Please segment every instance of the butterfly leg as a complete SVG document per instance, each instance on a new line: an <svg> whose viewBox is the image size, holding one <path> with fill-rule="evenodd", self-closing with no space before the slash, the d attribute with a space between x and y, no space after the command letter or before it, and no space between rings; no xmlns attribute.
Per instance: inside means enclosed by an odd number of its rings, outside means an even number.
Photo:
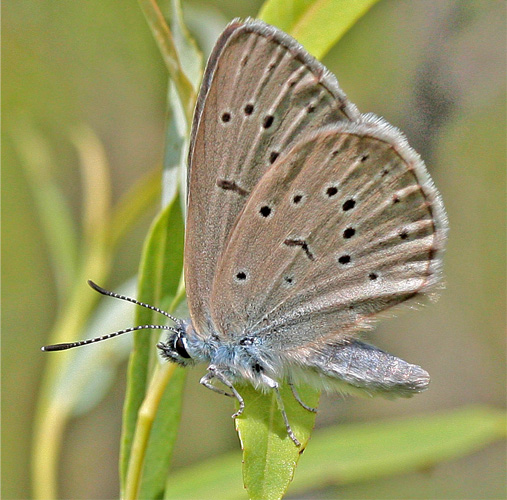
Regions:
<svg viewBox="0 0 507 500"><path fill-rule="evenodd" d="M299 441L296 437L290 425L284 406L283 401L280 394L278 384L273 388L277 398L278 405L284 421L286 428L288 434L297 447L301 447L301 443Z"/></svg>
<svg viewBox="0 0 507 500"><path fill-rule="evenodd" d="M210 372L207 373L207 374L200 379L200 383L203 385L207 388L219 394L224 395L230 397L235 397L234 395L216 387L211 383L211 380L215 377L214 373Z"/></svg>
<svg viewBox="0 0 507 500"><path fill-rule="evenodd" d="M305 404L301 399L293 383L289 381L288 384L290 387L294 397L299 404L305 409L310 412L317 413L317 408L311 407Z"/></svg>
<svg viewBox="0 0 507 500"><path fill-rule="evenodd" d="M200 383L206 387L220 394L225 395L229 397L234 397L238 400L239 404L239 408L237 412L232 415L232 418L235 418L242 414L245 405L242 396L238 392L233 385L221 371L214 365L210 365L208 368L208 372L205 376L201 378ZM222 390L216 387L210 382L212 378L216 378L232 391L232 394Z"/></svg>

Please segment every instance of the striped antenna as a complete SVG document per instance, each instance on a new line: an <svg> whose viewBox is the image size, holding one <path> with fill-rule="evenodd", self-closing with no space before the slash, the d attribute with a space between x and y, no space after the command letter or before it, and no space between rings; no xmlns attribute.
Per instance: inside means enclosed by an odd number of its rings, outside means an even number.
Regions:
<svg viewBox="0 0 507 500"><path fill-rule="evenodd" d="M169 318L179 326L181 325L181 320L162 310L156 307L139 301L133 298L115 293L107 290L99 286L89 279L87 282L89 286L98 292L104 295L113 297L122 300L130 302L135 304L149 309L159 313Z"/></svg>
<svg viewBox="0 0 507 500"><path fill-rule="evenodd" d="M115 293L102 288L92 281L88 279L88 285L99 293L136 304L161 314L167 317L177 324L177 328L164 325L144 325L133 327L115 332L99 337L80 341L50 345L41 347L41 351L56 351L65 350L105 340L130 332L145 329L159 329L171 331L175 333L179 333L183 323L178 319L166 312L156 307L139 301L133 298Z"/></svg>
<svg viewBox="0 0 507 500"><path fill-rule="evenodd" d="M63 343L45 346L41 347L41 350L46 352L49 351L56 351L65 350L109 339L120 335L126 333L139 330L146 329L157 329L168 330L178 334L179 330L176 328L164 325L142 325L114 332L100 337L79 341L68 343Z"/></svg>

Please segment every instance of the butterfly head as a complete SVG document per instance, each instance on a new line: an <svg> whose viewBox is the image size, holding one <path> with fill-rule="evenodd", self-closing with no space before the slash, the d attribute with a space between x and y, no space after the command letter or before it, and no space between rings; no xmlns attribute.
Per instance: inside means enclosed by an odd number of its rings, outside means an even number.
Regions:
<svg viewBox="0 0 507 500"><path fill-rule="evenodd" d="M161 356L167 360L178 364L182 366L192 365L199 361L199 352L196 352L195 347L189 339L189 330L193 330L191 322L181 321L177 328L169 334L165 342L158 342L157 347L160 351Z"/></svg>

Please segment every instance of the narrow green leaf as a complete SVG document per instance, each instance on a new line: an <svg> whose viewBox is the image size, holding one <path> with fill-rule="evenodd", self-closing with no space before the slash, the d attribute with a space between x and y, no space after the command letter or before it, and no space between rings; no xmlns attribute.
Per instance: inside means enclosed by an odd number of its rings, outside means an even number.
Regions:
<svg viewBox="0 0 507 500"><path fill-rule="evenodd" d="M306 445L314 425L315 413L306 410L297 402L288 386L281 387L280 391L291 428L302 445L298 448L288 435L274 390L264 394L254 390L250 385L238 389L245 401L245 409L242 415L236 419L236 423L243 449L243 471L244 483L252 500L263 499L277 499L283 496L289 485L300 456ZM298 390L299 395L303 402L312 407L317 407L320 393L310 388L306 387Z"/></svg>
<svg viewBox="0 0 507 500"><path fill-rule="evenodd" d="M185 115L187 118L187 123L190 123L193 112L193 106L196 96L196 91L182 67L180 56L172 33L161 11L159 6L155 0L139 0L139 3L159 48L172 80L176 86L178 95L185 106Z"/></svg>
<svg viewBox="0 0 507 500"><path fill-rule="evenodd" d="M400 419L336 426L314 433L307 450L303 454L300 464L289 492L294 495L330 484L347 484L435 467L440 463L470 454L506 437L506 411L483 406L472 406L444 412ZM213 458L172 474L166 489L165 499L220 498L226 500L244 499L240 478L240 453L232 452Z"/></svg>
<svg viewBox="0 0 507 500"><path fill-rule="evenodd" d="M141 261L138 298L142 301L151 304L169 305L171 298L175 296L177 292L183 264L183 240L184 226L178 197L164 209L153 223L144 247ZM134 335L134 348L130 358L126 398L124 409L120 465L121 487L125 488L129 466L131 448L137 423L138 412L146 395L149 376L151 375L155 359L155 347L159 333L155 332L141 331ZM162 316L144 308L139 308L137 312L136 324L155 324L160 323Z"/></svg>
<svg viewBox="0 0 507 500"><path fill-rule="evenodd" d="M178 197L184 170L189 130L202 65L201 56L184 25L179 0L171 0L167 21L155 0L139 0L169 70L168 107L162 197L163 212L154 224L147 241L140 271L139 295L144 302L175 307L181 294L181 279L183 264L183 238L184 230L182 209L185 197ZM173 365L160 366L154 356L154 338L157 333L135 337L135 347L129 368L129 383L124 415L124 425L120 469L123 498L156 498L162 496L180 417L184 372ZM140 311L138 317L139 324L153 323L150 311Z"/></svg>
<svg viewBox="0 0 507 500"><path fill-rule="evenodd" d="M260 11L258 17L263 20L278 27L296 38L316 59L321 59L354 24L362 16L379 0L267 0Z"/></svg>

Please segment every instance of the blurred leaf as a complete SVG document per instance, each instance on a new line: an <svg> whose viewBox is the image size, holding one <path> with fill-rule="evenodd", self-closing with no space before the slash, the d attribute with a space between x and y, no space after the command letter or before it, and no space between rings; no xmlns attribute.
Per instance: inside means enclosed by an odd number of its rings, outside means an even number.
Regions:
<svg viewBox="0 0 507 500"><path fill-rule="evenodd" d="M98 298L98 294L83 294L85 280L91 277L97 281L102 282L109 271L112 255L109 243L110 203L110 188L108 164L102 147L98 139L90 129L82 127L74 133L74 141L80 156L80 170L83 181L83 229L84 233L81 258L72 285L71 292L66 294L66 300L58 315L50 336L50 343L66 342L78 338ZM61 442L64 435L64 428L73 410L74 398L62 398L60 394L54 392L54 386L66 371L66 367L74 362L76 354L75 350L50 356L40 393L34 428L32 472L33 472L34 496L38 498L56 498L57 467Z"/></svg>
<svg viewBox="0 0 507 500"><path fill-rule="evenodd" d="M181 64L181 60L176 43L175 39L161 11L159 6L155 0L139 0L139 3L161 52L163 58L169 72L170 77L177 89L177 92L183 104L187 123L191 123L191 119L193 112L194 103L196 98L196 92L192 83L183 69ZM185 33L180 30L179 34ZM186 48L190 48L187 44Z"/></svg>
<svg viewBox="0 0 507 500"><path fill-rule="evenodd" d="M93 237L98 228L102 228L110 222L111 208L111 196L110 169L103 145L93 131L88 127L83 125L72 132L72 139L77 149L80 159L80 170L83 188L83 230L86 236Z"/></svg>
<svg viewBox="0 0 507 500"><path fill-rule="evenodd" d="M200 499L245 500L246 496L241 477L241 454L237 452L230 452L209 459L199 463L171 473L168 478L164 498L166 500L195 500Z"/></svg>
<svg viewBox="0 0 507 500"><path fill-rule="evenodd" d="M260 11L258 17L266 22L274 25L293 36L317 59L321 59L337 42L378 0L267 0Z"/></svg>
<svg viewBox="0 0 507 500"><path fill-rule="evenodd" d="M181 5L179 0L170 0L169 22L174 41L175 46L180 60L181 68L197 93L201 79L203 62L201 53L195 42L188 31L183 19Z"/></svg>
<svg viewBox="0 0 507 500"><path fill-rule="evenodd" d="M23 168L35 202L38 215L48 247L51 264L57 290L61 299L67 294L76 273L78 258L77 230L73 221L70 208L52 174L53 166L53 158L47 142L39 133L26 123L19 124L13 137L21 160L20 164Z"/></svg>
<svg viewBox="0 0 507 500"><path fill-rule="evenodd" d="M308 490L310 486L317 489L323 482L341 484L368 480L378 477L427 469L445 461L464 456L484 447L491 443L506 438L506 415L504 411L487 407L475 406L456 409L451 411L393 420L344 425L324 431L312 443L302 464L301 474L295 479L292 492Z"/></svg>
<svg viewBox="0 0 507 500"><path fill-rule="evenodd" d="M188 142L188 129L183 107L173 82L169 80L168 89L168 98L167 119L165 135L165 148L163 178L162 205L164 208L171 201L179 190L186 193L186 154ZM186 200L186 196L182 195L182 201Z"/></svg>
<svg viewBox="0 0 507 500"><path fill-rule="evenodd" d="M185 2L184 6L185 20L188 27L199 46L206 59L211 52L218 38L228 24L230 20L223 12L216 9L213 5L201 3L196 4ZM205 23L202 22L205 18Z"/></svg>
<svg viewBox="0 0 507 500"><path fill-rule="evenodd" d="M426 469L445 461L467 455L506 437L506 416L505 411L483 406L473 406L445 412L393 420L355 424L345 424L314 433L308 448L304 454L290 490L290 494L297 494L331 484L347 484L397 474ZM241 488L239 465L240 453L228 453L172 474L165 498L172 499L220 498L226 500L245 498Z"/></svg>
<svg viewBox="0 0 507 500"><path fill-rule="evenodd" d="M177 294L183 263L183 239L184 225L177 196L160 214L152 225L144 247L141 261L138 297L140 301L154 305L168 306L171 299ZM127 391L124 409L120 466L121 484L124 493L128 480L133 490L138 491L132 484L139 484L142 469L132 469L128 464L132 460L131 449L138 422L138 412L148 392L148 382L156 362L155 346L159 332L140 331L134 335L134 349L131 355L129 366ZM160 324L161 316L146 308L139 308L136 317L136 324ZM140 448L136 448L136 461L142 464L145 457L147 442ZM166 452L170 457L171 447L162 442L157 444L166 448ZM179 381L183 384L183 376ZM131 477L132 473L138 477Z"/></svg>
<svg viewBox="0 0 507 500"><path fill-rule="evenodd" d="M179 55L182 69L185 73L194 89L194 93L188 97L192 99L191 103L185 101L185 95L180 94L178 86L171 77L168 87L168 100L164 166L163 193L162 206L166 206L179 186L182 193L181 200L184 213L186 208L186 168L188 149L188 141L191 122L191 118L185 111L191 108L192 112L195 105L195 100L202 75L202 56L194 41L190 36L184 23L180 4L178 0L171 0L169 18L175 45Z"/></svg>
<svg viewBox="0 0 507 500"><path fill-rule="evenodd" d="M274 390L264 394L256 390L251 386L244 386L238 389L245 401L245 408L243 414L235 420L243 450L243 476L245 486L251 499L274 499L281 498L287 489L292 478L300 456L305 447L313 428L316 414L305 409L297 402L288 386L281 387L280 391L291 428L302 445L298 448L288 435ZM320 392L310 388L306 388L297 391L304 403L312 407L318 406Z"/></svg>
<svg viewBox="0 0 507 500"><path fill-rule="evenodd" d="M121 239L125 236L142 214L156 202L160 198L161 190L161 172L159 168L156 168L139 178L129 190L128 192L121 197L114 210L111 223L111 245L117 245Z"/></svg>

